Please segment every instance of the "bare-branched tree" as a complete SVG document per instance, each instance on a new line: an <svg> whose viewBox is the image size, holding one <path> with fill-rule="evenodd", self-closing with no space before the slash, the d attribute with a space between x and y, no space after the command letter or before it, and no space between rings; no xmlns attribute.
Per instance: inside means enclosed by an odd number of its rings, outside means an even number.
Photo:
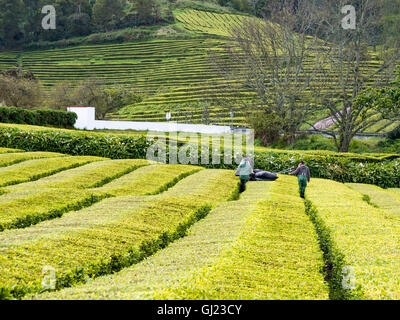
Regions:
<svg viewBox="0 0 400 320"><path fill-rule="evenodd" d="M17 107L29 109L33 109L39 107L43 100L43 91L40 83L38 80L34 80L23 77L16 76L0 75L0 102L2 102L6 105L10 107Z"/></svg>
<svg viewBox="0 0 400 320"><path fill-rule="evenodd" d="M279 6L269 7L270 17L266 20L246 18L243 24L232 29L230 39L223 55L213 55L213 61L226 79L226 90L237 93L229 96L237 98L223 101L228 108L239 108L249 124L255 129L257 137L262 139L264 143L274 142L282 135L289 143L303 124L307 123L315 129L332 136L336 144L338 151L347 152L351 141L358 132L366 130L383 119L381 113L369 105L353 104L357 96L367 88L385 85L393 78L393 70L399 60L399 52L396 40L390 45L375 46L375 52L371 41L380 24L383 5L382 0L357 0L354 12L344 12L346 1L312 0L288 0L279 2ZM330 127L314 125L316 120L324 116L332 122ZM252 99L239 99L243 91L253 93ZM355 21L355 28L347 28L346 18ZM355 12L355 16L345 16Z"/></svg>
<svg viewBox="0 0 400 320"><path fill-rule="evenodd" d="M378 28L383 10L383 2L379 0L358 0L355 9L355 28L345 29L342 23L343 17L342 8L346 6L346 1L324 1L319 20L322 27L320 36L325 39L324 50L320 55L320 59L325 67L321 69L321 85L326 93L318 97L320 109L327 110L334 126L329 131L325 128L318 128L311 124L313 128L332 136L339 152L348 152L350 143L356 134L364 131L383 119L382 113L371 104L358 104L354 103L359 95L368 88L385 86L394 76L393 70L399 61L398 41L393 41L391 47L384 45L377 48L377 52L373 52L372 48L366 45L370 42Z"/></svg>
<svg viewBox="0 0 400 320"><path fill-rule="evenodd" d="M226 90L239 93L245 91L253 93L252 97L248 99L237 99L222 102L231 106L239 103L240 113L244 115L246 121L256 130L256 136L266 143L276 142L282 134L287 142L291 142L294 138L297 131L315 109L315 90L319 89L315 82L320 66L310 67L311 59L317 65L318 61L314 59L321 44L319 39L310 35L317 22L315 13L316 7L313 1L295 1L285 1L278 7L270 7L271 18L267 20L249 18L244 20L243 24L231 29L231 38L225 49L226 55L213 55L213 59L217 67L226 79Z"/></svg>

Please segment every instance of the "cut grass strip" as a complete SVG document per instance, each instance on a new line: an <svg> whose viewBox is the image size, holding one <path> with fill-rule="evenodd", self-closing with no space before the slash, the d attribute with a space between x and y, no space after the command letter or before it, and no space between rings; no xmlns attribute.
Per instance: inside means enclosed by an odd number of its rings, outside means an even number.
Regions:
<svg viewBox="0 0 400 320"><path fill-rule="evenodd" d="M34 181L44 177L52 175L62 171L78 167L92 162L104 160L105 159L94 157L65 157L61 158L49 158L25 161L21 163L4 168L0 168L0 187L8 186L30 181Z"/></svg>
<svg viewBox="0 0 400 320"><path fill-rule="evenodd" d="M59 292L47 293L35 298L42 299L115 299L119 300L132 299L138 300L149 299L159 291L169 287L177 287L181 280L205 266L210 265L232 246L241 234L246 223L246 219L255 208L258 202L267 198L272 183L265 182L259 183L249 183L245 192L239 201L224 202L219 204L205 219L192 227L187 236L175 242L155 255L136 265L113 275L99 278L87 284L65 289Z"/></svg>
<svg viewBox="0 0 400 320"><path fill-rule="evenodd" d="M398 194L400 194L400 188L392 188L388 190L391 190L389 191L396 192Z"/></svg>
<svg viewBox="0 0 400 320"><path fill-rule="evenodd" d="M4 292L8 292L15 297L21 297L29 292L36 293L42 289L42 269L46 266L54 266L57 271L57 288L63 288L99 276L109 274L131 265L158 251L169 243L185 235L188 227L206 215L217 203L226 199L237 189L237 179L231 171L221 170L203 170L177 183L175 187L158 196L136 197L120 197L105 200L91 207L78 212L71 212L65 215L61 219L45 222L50 228L53 223L67 223L60 233L38 233L30 239L10 241L14 231L7 231L0 235L0 271L2 275L0 286ZM14 232L21 233L21 229ZM28 228L27 232L34 228Z"/></svg>
<svg viewBox="0 0 400 320"><path fill-rule="evenodd" d="M345 184L352 189L357 191L364 195L369 197L371 203L376 205L381 208L388 210L394 213L400 214L400 197L390 191L386 190L374 185L362 184L350 183Z"/></svg>
<svg viewBox="0 0 400 320"><path fill-rule="evenodd" d="M332 298L341 299L400 299L400 280L399 276L400 264L399 254L400 250L400 217L389 211L373 207L364 201L362 195L358 192L349 188L345 185L334 181L319 179L313 179L307 190L307 198L314 207L312 211L318 228L319 234L323 235L321 245L330 256L332 280L338 294Z"/></svg>
<svg viewBox="0 0 400 320"><path fill-rule="evenodd" d="M7 190L13 191L20 190L27 190L49 188L66 188L79 189L100 187L133 171L140 167L150 164L147 160L107 160L105 161L95 162L81 167L66 171L41 179L38 181L25 183L15 186L8 187Z"/></svg>
<svg viewBox="0 0 400 320"><path fill-rule="evenodd" d="M25 161L29 160L46 158L61 157L65 157L66 155L61 154L57 153L47 152L22 152L20 153L8 153L0 154L0 167L4 167L16 164Z"/></svg>

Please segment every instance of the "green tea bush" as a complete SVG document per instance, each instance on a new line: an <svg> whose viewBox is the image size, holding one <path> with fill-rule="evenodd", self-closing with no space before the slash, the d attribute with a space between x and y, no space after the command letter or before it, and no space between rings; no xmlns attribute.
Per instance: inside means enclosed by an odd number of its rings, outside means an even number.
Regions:
<svg viewBox="0 0 400 320"><path fill-rule="evenodd" d="M366 162L367 158L354 159L329 155L325 155L289 154L269 152L262 154L255 154L255 167L274 172L278 172L297 165L300 160L304 160L307 165L310 169L313 178L322 178L334 180L341 182L349 182L370 184L374 184L384 188L393 188L400 187L400 159L390 160Z"/></svg>
<svg viewBox="0 0 400 320"><path fill-rule="evenodd" d="M391 299L398 300L400 296L400 280L396 274L399 269L400 261L398 255L394 254L398 247L398 236L400 232L399 215L388 210L373 207L363 200L362 194L340 183L328 180L314 179L307 189L308 206L313 208L308 212L315 223L322 247L331 264L331 284L333 288L334 299L379 299L386 300Z"/></svg>
<svg viewBox="0 0 400 320"><path fill-rule="evenodd" d="M280 172L298 164L300 160L304 160L311 170L311 177L331 179L341 182L374 184L384 188L400 188L400 159L398 154L358 154L338 153L326 150L316 151L267 150L263 152L257 150L254 155L256 168L273 172ZM146 159L147 150L154 142L147 140L145 136L130 136L98 134L74 131L45 129L43 130L16 127L0 126L0 147L19 148L28 151L43 151L56 152L73 155L99 156L114 159ZM216 164L202 165L207 168L220 169L236 169L237 165L233 162L232 164ZM177 148L183 147L184 143L180 141ZM200 151L198 162L193 164L201 164ZM223 149L221 149L221 161L223 158ZM167 147L167 159L169 159L169 151ZM210 163L212 163L212 155L210 155Z"/></svg>
<svg viewBox="0 0 400 320"><path fill-rule="evenodd" d="M63 111L51 110L30 110L13 107L0 107L0 122L7 123L28 124L32 125L47 126L52 126L64 128L72 128L77 120L77 116L75 113Z"/></svg>
<svg viewBox="0 0 400 320"><path fill-rule="evenodd" d="M68 131L46 130L40 131L32 130L23 130L16 128L0 127L0 145L23 149L29 151L57 150L61 153L73 155L82 155L97 156L115 159L144 159L146 156L146 152L150 144L144 136L134 138L125 136L92 135L78 132Z"/></svg>
<svg viewBox="0 0 400 320"><path fill-rule="evenodd" d="M190 226L207 215L213 207L229 198L236 188L237 180L232 171L218 170L203 170L182 180L166 192L155 196L134 196L110 198L80 211L71 211L60 218L47 221L23 230L12 230L0 234L0 244L6 243L8 247L2 256L0 271L6 276L1 278L0 286L17 298L29 292L37 293L42 289L42 268L46 265L54 265L57 269L57 288L74 285L86 280L118 271L139 261L165 247L171 242L185 235ZM58 188L58 193L67 196L74 192L83 194L89 191L72 189L68 192ZM25 259L26 255L35 258Z"/></svg>

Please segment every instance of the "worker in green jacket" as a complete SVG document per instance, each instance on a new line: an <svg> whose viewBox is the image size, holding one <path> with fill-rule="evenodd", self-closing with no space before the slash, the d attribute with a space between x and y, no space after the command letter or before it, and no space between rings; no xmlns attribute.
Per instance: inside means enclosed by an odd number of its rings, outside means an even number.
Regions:
<svg viewBox="0 0 400 320"><path fill-rule="evenodd" d="M305 165L304 161L300 161L300 162L297 169L289 174L290 175L294 175L298 176L298 180L300 195L303 198L305 198L305 191L307 187L307 183L309 183L311 178L309 168ZM294 169L294 167L291 168Z"/></svg>
<svg viewBox="0 0 400 320"><path fill-rule="evenodd" d="M239 192L241 193L245 191L246 189L246 184L250 179L250 175L254 173L253 172L254 170L252 166L251 159L247 157L245 157L241 162L238 168L237 172L240 177L240 188Z"/></svg>

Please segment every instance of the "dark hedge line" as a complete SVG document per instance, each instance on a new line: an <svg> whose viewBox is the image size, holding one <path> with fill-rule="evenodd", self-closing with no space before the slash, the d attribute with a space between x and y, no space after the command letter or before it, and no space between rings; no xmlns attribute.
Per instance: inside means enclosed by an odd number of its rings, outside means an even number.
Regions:
<svg viewBox="0 0 400 320"><path fill-rule="evenodd" d="M75 113L71 112L52 110L30 110L13 107L0 107L0 122L5 123L25 124L43 126L52 126L62 128L73 128L74 125L77 119L77 115Z"/></svg>
<svg viewBox="0 0 400 320"><path fill-rule="evenodd" d="M136 138L125 136L92 135L79 132L68 132L51 130L35 131L22 130L15 128L0 128L0 145L31 151L59 150L60 153L72 155L78 155L97 156L114 159L142 159L146 158L146 151L150 145L144 136Z"/></svg>
<svg viewBox="0 0 400 320"><path fill-rule="evenodd" d="M378 185L383 188L400 188L400 159L390 160L384 160L380 162L373 161L369 162L340 157L330 156L302 155L287 155L270 152L271 153L259 154L255 154L255 167L274 172L279 172L293 166L297 166L300 160L304 160L311 172L313 178L320 178L329 179L345 183L361 183Z"/></svg>
<svg viewBox="0 0 400 320"><path fill-rule="evenodd" d="M45 151L76 155L99 156L114 159L145 159L149 148L153 142L147 140L145 136L136 137L109 135L101 135L86 133L49 130L37 131L22 130L15 128L0 128L0 147L23 149L27 151ZM266 152L255 152L255 168L275 172L279 172L297 165L300 160L304 160L311 170L312 177L330 179L341 182L374 184L384 188L400 188L400 159L378 161L369 157L363 159L322 154L313 154ZM236 165L233 160L233 164L202 165L205 167L210 168L236 169ZM201 159L198 159L198 163L190 163L201 166ZM166 150L167 158L169 160L169 150ZM182 143L178 143L178 148L182 146ZM210 164L212 159L210 154Z"/></svg>

